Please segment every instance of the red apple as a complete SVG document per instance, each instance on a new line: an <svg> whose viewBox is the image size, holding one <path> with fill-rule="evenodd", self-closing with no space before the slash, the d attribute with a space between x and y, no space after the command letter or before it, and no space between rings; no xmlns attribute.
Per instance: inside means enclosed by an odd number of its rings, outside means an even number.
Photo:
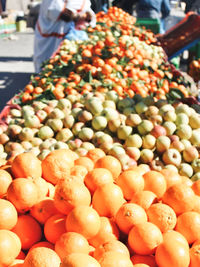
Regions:
<svg viewBox="0 0 200 267"><path fill-rule="evenodd" d="M165 136L167 133L166 129L162 126L160 125L155 125L151 132L152 135L157 138L160 136Z"/></svg>

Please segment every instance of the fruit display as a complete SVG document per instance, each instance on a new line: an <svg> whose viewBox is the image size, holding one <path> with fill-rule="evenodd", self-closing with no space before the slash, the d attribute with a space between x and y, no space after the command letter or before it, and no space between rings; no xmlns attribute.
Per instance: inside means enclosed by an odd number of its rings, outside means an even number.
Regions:
<svg viewBox="0 0 200 267"><path fill-rule="evenodd" d="M166 55L162 47L156 44L156 39L152 32L134 26L135 19L131 16L118 8L111 7L106 15L104 12L97 14L97 24L95 28L87 28L89 39L85 41L74 41L64 40L58 50L51 59L45 62L41 73L34 76L21 94L18 99L20 104L28 103L34 100L52 98L60 99L70 94L82 94L93 91L106 91L113 89L122 97L128 96L133 97L135 93L144 96L151 95L157 98L166 98L166 95L173 89L177 89L184 97L188 96L189 92L187 85L180 73L166 60Z"/></svg>
<svg viewBox="0 0 200 267"><path fill-rule="evenodd" d="M0 267L145 267L167 267L171 266L194 267L200 266L199 248L200 244L200 160L199 156L200 138L200 110L196 98L190 95L190 91L184 79L168 62L162 48L157 45L154 33L135 26L135 18L113 6L107 13L101 12L97 14L97 28L87 28L89 38L86 42L64 40L51 59L44 63L42 71L38 74L33 76L22 92L13 99L12 105L8 106L0 125Z"/></svg>

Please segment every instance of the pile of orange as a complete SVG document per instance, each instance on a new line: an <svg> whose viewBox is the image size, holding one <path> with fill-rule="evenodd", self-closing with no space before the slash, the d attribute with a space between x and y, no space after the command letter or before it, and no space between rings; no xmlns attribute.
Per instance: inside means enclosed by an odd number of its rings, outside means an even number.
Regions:
<svg viewBox="0 0 200 267"><path fill-rule="evenodd" d="M134 25L136 18L116 7L110 7L107 13L101 12L97 14L97 24L95 28L87 27L89 39L83 42L71 42L65 39L55 55L46 62L40 74L33 77L20 96L21 103L27 103L42 96L42 98L52 98L61 99L68 95L78 95L88 93L92 91L103 92L113 89L122 97L128 96L133 97L136 93L144 97L150 94L158 99L163 98L165 99L168 92L173 89L177 89L181 91L184 96L188 96L188 91L184 84L183 78L176 75L170 64L166 61L164 52L162 48L157 46L152 46L156 41L155 35L151 31L147 31ZM76 49L69 48L73 47Z"/></svg>
<svg viewBox="0 0 200 267"><path fill-rule="evenodd" d="M167 267L171 266L192 267L200 266L200 180L193 182L188 178L179 175L171 170L153 171L146 165L135 166L123 172L120 162L115 157L106 155L100 149L94 148L85 157L79 157L73 152L67 149L53 151L44 159L40 162L32 153L23 153L16 156L10 165L5 166L0 171L0 266L5 267L11 266L20 267L67 267L71 266L76 267L119 267Z"/></svg>

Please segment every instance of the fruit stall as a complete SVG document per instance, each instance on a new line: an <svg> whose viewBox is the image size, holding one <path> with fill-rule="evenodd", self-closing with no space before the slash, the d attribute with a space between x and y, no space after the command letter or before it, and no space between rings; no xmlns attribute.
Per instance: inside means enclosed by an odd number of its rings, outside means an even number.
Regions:
<svg viewBox="0 0 200 267"><path fill-rule="evenodd" d="M153 32L137 25L134 17L115 7L110 7L107 13L101 12L97 14L97 23L95 28L87 27L88 41L74 41L64 40L51 58L43 64L42 71L32 76L29 82L22 91L11 99L0 115L0 267L121 267L167 267L171 266L190 267L200 266L200 122L200 109L198 99L198 90L192 91L190 85L180 71L170 64L165 50L160 46L156 36ZM198 64L199 70L200 62L191 63L191 76ZM195 81L198 82L199 74L195 74Z"/></svg>

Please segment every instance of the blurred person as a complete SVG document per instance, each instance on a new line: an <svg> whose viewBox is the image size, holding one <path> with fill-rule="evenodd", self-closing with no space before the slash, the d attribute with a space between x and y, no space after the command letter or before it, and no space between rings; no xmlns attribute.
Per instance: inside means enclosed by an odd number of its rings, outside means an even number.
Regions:
<svg viewBox="0 0 200 267"><path fill-rule="evenodd" d="M52 54L56 51L68 32L74 24L79 28L83 28L83 26L92 25L90 26L94 27L96 23L95 15L91 8L91 4L90 0L43 0L40 7L39 16L36 25L35 29L34 46L34 53L33 58L35 67L35 71L38 73L41 69L41 64L52 56Z"/></svg>
<svg viewBox="0 0 200 267"><path fill-rule="evenodd" d="M106 12L108 8L109 5L108 0L91 0L91 7L94 12L97 13L101 11L105 11Z"/></svg>
<svg viewBox="0 0 200 267"><path fill-rule="evenodd" d="M139 0L114 0L112 4L114 6L116 6L122 9L126 12L130 14L131 15L133 14L133 10L134 10L138 1Z"/></svg>
<svg viewBox="0 0 200 267"><path fill-rule="evenodd" d="M140 18L147 18L158 19L160 23L160 32L161 34L165 32L164 25L164 21L167 16L169 16L171 8L170 5L170 1L168 0L139 0L139 1L136 8L137 12L137 17Z"/></svg>

